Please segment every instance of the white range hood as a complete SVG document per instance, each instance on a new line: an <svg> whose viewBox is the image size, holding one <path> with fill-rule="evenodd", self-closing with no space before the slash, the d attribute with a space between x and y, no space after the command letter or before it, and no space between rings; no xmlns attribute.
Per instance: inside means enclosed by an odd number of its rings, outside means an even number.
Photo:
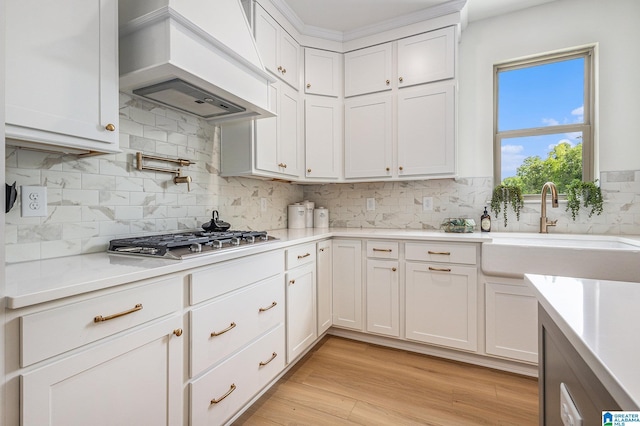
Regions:
<svg viewBox="0 0 640 426"><path fill-rule="evenodd" d="M276 115L269 110L270 84L276 81L264 68L248 23L239 0L119 0L120 39L119 43L120 91L144 97L152 101L207 119L217 121L252 118L270 117Z"/></svg>

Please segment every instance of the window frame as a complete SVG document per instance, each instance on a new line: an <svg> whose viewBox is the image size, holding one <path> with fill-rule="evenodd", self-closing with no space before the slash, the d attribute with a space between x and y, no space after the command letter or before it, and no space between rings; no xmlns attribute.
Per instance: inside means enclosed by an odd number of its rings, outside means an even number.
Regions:
<svg viewBox="0 0 640 426"><path fill-rule="evenodd" d="M595 179L596 170L594 134L594 99L595 87L594 68L595 46L587 46L558 52L550 53L502 62L494 65L493 75L494 79L494 115L493 131L494 135L494 181L496 186L502 182L501 173L502 160L501 149L503 139L544 135L560 133L569 133L582 132L582 181L591 181ZM568 60L584 57L584 90L583 123L577 124L567 124L510 130L498 132L498 100L499 94L498 77L500 72L514 70ZM525 199L537 196L534 194L526 194Z"/></svg>

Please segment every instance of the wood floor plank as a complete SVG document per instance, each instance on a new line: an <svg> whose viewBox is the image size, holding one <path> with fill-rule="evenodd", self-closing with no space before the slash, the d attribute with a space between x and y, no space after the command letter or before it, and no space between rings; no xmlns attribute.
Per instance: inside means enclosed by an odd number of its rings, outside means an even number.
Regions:
<svg viewBox="0 0 640 426"><path fill-rule="evenodd" d="M328 336L322 341L234 423L240 425L390 425L510 425L525 426L538 424L538 380L490 369L332 336Z"/></svg>

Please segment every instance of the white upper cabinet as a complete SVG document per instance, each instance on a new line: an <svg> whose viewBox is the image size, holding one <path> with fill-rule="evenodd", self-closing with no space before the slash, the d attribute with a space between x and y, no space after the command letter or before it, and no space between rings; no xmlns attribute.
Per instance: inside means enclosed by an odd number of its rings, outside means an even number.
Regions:
<svg viewBox="0 0 640 426"><path fill-rule="evenodd" d="M398 158L397 171L398 177L421 175L453 175L455 171L455 109L454 100L455 88L453 82L444 84L429 85L403 90L398 93Z"/></svg>
<svg viewBox="0 0 640 426"><path fill-rule="evenodd" d="M342 167L343 126L342 122L343 110L343 101L336 98L313 96L307 96L305 100L305 164L306 168L305 175L308 179L335 179L340 178Z"/></svg>
<svg viewBox="0 0 640 426"><path fill-rule="evenodd" d="M266 68L288 84L297 90L299 86L299 44L261 7L256 3L256 8L254 29L257 46L264 64Z"/></svg>
<svg viewBox="0 0 640 426"><path fill-rule="evenodd" d="M405 87L442 80L454 78L455 74L455 36L454 27L449 27L442 29L402 39L397 42L397 57L398 87Z"/></svg>
<svg viewBox="0 0 640 426"><path fill-rule="evenodd" d="M382 95L373 95L353 98L345 100L345 178L390 178L392 174L393 158L392 97L389 93Z"/></svg>
<svg viewBox="0 0 640 426"><path fill-rule="evenodd" d="M341 81L342 67L341 54L334 52L309 48L305 48L304 58L305 70L304 69L305 79L304 83L306 94L311 94L338 97L341 91Z"/></svg>
<svg viewBox="0 0 640 426"><path fill-rule="evenodd" d="M56 2L45 2L33 0L11 0L6 2L6 136L10 144L74 153L98 152L103 153L120 152L118 146L118 31L117 0L67 0Z"/></svg>
<svg viewBox="0 0 640 426"><path fill-rule="evenodd" d="M387 43L346 53L344 57L345 65L345 97L390 90L392 87L392 43Z"/></svg>

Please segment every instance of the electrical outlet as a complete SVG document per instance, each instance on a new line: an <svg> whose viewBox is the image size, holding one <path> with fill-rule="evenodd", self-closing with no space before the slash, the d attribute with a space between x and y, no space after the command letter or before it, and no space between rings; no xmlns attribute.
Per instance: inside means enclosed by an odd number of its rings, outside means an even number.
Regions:
<svg viewBox="0 0 640 426"><path fill-rule="evenodd" d="M423 211L432 211L433 209L433 197L425 197L427 196L423 197Z"/></svg>
<svg viewBox="0 0 640 426"><path fill-rule="evenodd" d="M43 186L21 186L21 211L22 217L47 217L47 188Z"/></svg>
<svg viewBox="0 0 640 426"><path fill-rule="evenodd" d="M260 201L260 206L261 212L266 212L267 210L267 202L266 198L261 198Z"/></svg>
<svg viewBox="0 0 640 426"><path fill-rule="evenodd" d="M366 207L367 211L374 211L375 209L375 198L367 198L366 201Z"/></svg>

